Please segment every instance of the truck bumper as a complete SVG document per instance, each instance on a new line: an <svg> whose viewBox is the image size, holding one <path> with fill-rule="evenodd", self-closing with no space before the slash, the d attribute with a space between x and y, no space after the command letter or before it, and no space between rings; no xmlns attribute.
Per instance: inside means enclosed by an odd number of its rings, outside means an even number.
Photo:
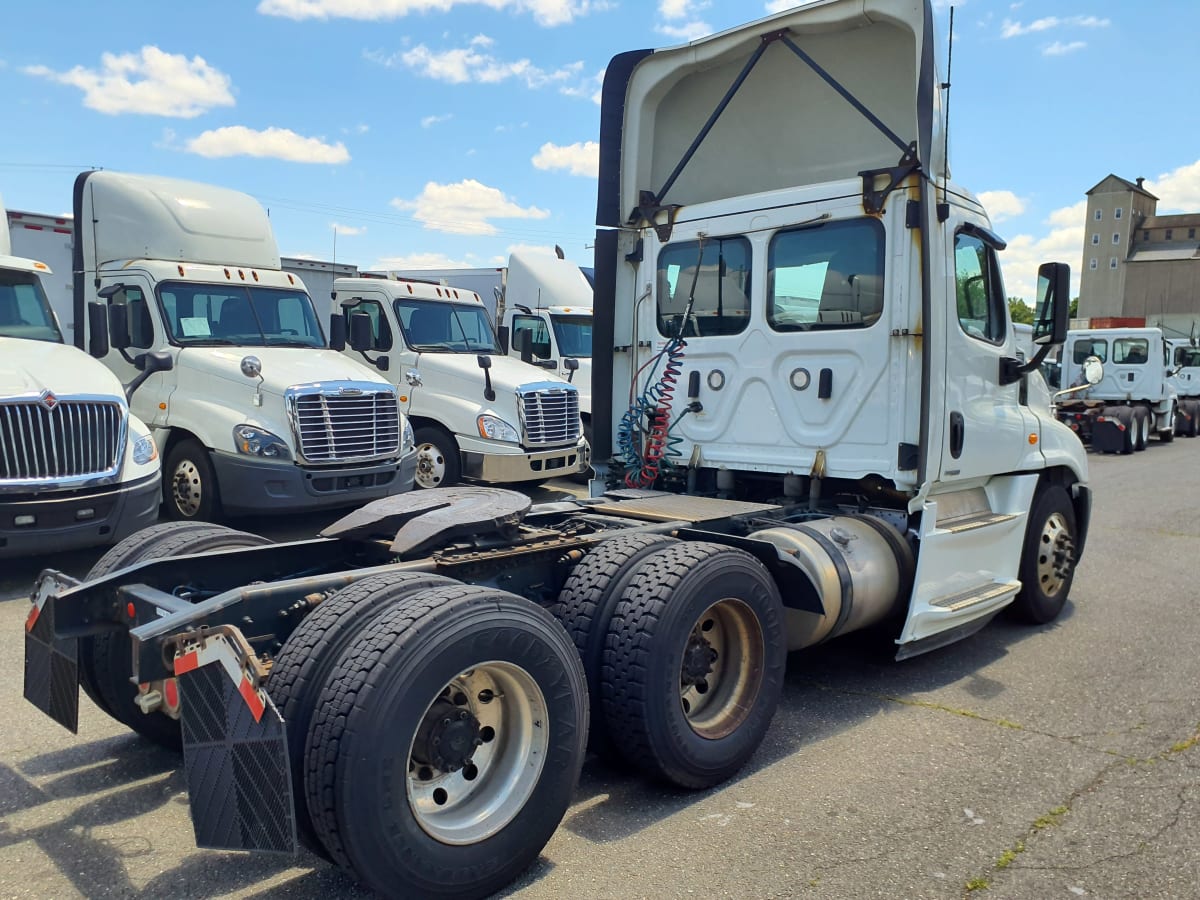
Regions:
<svg viewBox="0 0 1200 900"><path fill-rule="evenodd" d="M27 495L11 500L0 497L0 558L40 555L114 543L156 521L161 500L161 475L156 473L135 482L121 483L95 488Z"/></svg>
<svg viewBox="0 0 1200 900"><path fill-rule="evenodd" d="M310 511L364 504L373 500L411 490L416 470L417 454L414 450L401 459L382 464L325 469L303 468L289 462L273 462L240 455L214 452L212 458L225 512L232 515L272 514L299 511Z"/></svg>
<svg viewBox="0 0 1200 900"><path fill-rule="evenodd" d="M561 476L568 476L586 470L589 464L589 448L586 440L581 439L576 446L544 451L511 454L485 453L465 449L461 451L462 473L464 477L491 483L517 483L541 480Z"/></svg>

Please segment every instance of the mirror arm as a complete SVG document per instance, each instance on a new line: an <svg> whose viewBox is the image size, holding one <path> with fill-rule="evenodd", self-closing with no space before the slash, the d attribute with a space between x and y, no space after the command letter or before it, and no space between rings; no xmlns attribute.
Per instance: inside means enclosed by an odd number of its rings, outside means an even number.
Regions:
<svg viewBox="0 0 1200 900"><path fill-rule="evenodd" d="M1017 359L1009 357L1000 359L1000 370L999 381L1002 386L1017 382L1025 375L1038 368L1048 354L1051 348L1051 344L1043 344L1028 362L1022 363Z"/></svg>

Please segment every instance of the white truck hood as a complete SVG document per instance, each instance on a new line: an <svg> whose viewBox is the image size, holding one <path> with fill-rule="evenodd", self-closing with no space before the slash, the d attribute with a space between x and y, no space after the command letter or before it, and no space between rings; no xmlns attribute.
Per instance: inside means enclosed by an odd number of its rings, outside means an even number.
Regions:
<svg viewBox="0 0 1200 900"><path fill-rule="evenodd" d="M7 397L29 393L38 394L47 390L57 395L86 394L96 396L114 396L124 400L124 391L118 379L106 366L75 347L51 342L4 337L0 337L0 357L4 362L0 369L0 396Z"/></svg>
<svg viewBox="0 0 1200 900"><path fill-rule="evenodd" d="M392 388L391 384L383 379L374 371L335 351L318 348L242 347L192 347L181 350L175 368L224 379L252 389L258 382L241 374L241 360L248 356L255 356L260 360L263 380L262 391L281 397L289 386L318 383L333 384L349 381L375 383L381 388Z"/></svg>
<svg viewBox="0 0 1200 900"><path fill-rule="evenodd" d="M421 372L425 386L443 393L466 397L477 395L482 403L485 380L483 370L479 367L476 354L426 353L420 355L416 368ZM497 394L512 393L523 385L550 382L565 382L552 371L529 365L511 357L491 353L492 366L490 370L492 385ZM449 379L458 383L453 388L447 383Z"/></svg>

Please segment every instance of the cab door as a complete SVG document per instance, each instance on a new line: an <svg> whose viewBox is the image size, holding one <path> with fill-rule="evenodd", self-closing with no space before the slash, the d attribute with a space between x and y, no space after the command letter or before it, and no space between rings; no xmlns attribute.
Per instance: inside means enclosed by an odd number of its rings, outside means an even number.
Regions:
<svg viewBox="0 0 1200 900"><path fill-rule="evenodd" d="M379 292L359 291L347 300L342 301L342 313L346 318L346 329L348 334L351 314L360 313L367 315L371 323L372 339L371 349L365 354L359 354L366 364L378 367L382 356L387 358L387 369L383 376L394 383L401 383L404 370L404 342L396 338L396 330L391 323L391 316L386 296Z"/></svg>
<svg viewBox="0 0 1200 900"><path fill-rule="evenodd" d="M945 421L940 476L942 482L965 481L1016 470L1027 451L1032 416L1019 402L1020 383L1000 384L1001 360L1016 356L997 252L1004 244L981 227L963 221L952 238L953 292L945 318L946 342Z"/></svg>
<svg viewBox="0 0 1200 900"><path fill-rule="evenodd" d="M134 362L141 353L168 346L168 335L157 313L153 292L148 278L132 273L124 273L116 283L118 289L103 301L110 306L123 305L126 309L129 345L123 352L113 347L103 361L125 386L133 381L140 373ZM153 375L135 391L131 401L131 411L149 426L165 424L167 401L175 386L175 375L171 372L160 372Z"/></svg>

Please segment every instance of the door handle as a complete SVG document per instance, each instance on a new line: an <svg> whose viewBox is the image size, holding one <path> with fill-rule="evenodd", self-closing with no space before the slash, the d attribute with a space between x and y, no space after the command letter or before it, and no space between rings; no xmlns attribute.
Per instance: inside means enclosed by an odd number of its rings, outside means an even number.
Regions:
<svg viewBox="0 0 1200 900"><path fill-rule="evenodd" d="M965 421L963 415L959 412L952 412L950 416L950 451L952 458L957 459L961 456L963 448L965 436Z"/></svg>

